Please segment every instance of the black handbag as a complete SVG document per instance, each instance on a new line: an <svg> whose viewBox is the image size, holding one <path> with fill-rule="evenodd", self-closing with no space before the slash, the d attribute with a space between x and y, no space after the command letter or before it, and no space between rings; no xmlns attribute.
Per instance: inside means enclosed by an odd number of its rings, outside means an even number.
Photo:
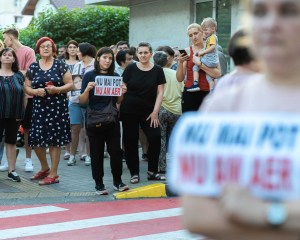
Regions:
<svg viewBox="0 0 300 240"><path fill-rule="evenodd" d="M118 112L117 108L113 106L112 100L110 100L109 104L104 108L100 110L96 110L92 109L89 107L87 107L86 114L86 127L89 128L100 128L108 125L115 124L117 121Z"/></svg>

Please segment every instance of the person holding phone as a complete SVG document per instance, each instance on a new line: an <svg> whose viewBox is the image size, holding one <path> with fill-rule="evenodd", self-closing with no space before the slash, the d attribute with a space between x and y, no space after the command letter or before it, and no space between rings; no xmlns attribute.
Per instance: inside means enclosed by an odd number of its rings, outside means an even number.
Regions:
<svg viewBox="0 0 300 240"><path fill-rule="evenodd" d="M210 90L209 84L206 78L206 73L214 78L218 78L221 74L219 65L217 68L210 68L201 63L198 56L194 56L194 52L198 52L203 49L204 45L203 40L203 32L201 27L198 23L194 23L189 25L187 29L187 33L192 43L192 45L185 49L186 55L183 51L178 58L178 67L176 73L177 81L181 82L185 80L185 85L182 97L182 112L193 111L198 110L204 98L209 94ZM193 74L193 66L196 64L200 68L198 86L199 84L200 91L192 92L188 92L187 89L191 87L194 83Z"/></svg>
<svg viewBox="0 0 300 240"><path fill-rule="evenodd" d="M205 48L200 51L195 53L195 55L199 57L201 64L205 64L208 67L213 68L218 67L219 63L219 58L217 48L218 43L218 39L216 35L217 23L214 18L206 18L202 21L201 26L202 30L203 29L205 40ZM193 76L194 82L192 86L187 89L187 91L191 92L200 90L198 83L199 79L199 67L195 64L193 68ZM206 78L210 86L210 89L212 89L214 84L214 78L213 78L208 74L206 74Z"/></svg>
<svg viewBox="0 0 300 240"><path fill-rule="evenodd" d="M40 180L39 185L47 185L60 182L57 174L61 151L61 147L69 143L71 139L68 105L67 96L67 92L71 90L73 86L72 78L68 66L65 62L55 59L56 55L56 46L53 40L48 37L41 37L36 44L36 52L41 56L40 60L31 64L26 74L25 87L25 92L29 95L33 96L33 106L31 123L31 127L29 133L29 144L34 150L41 164L41 170L31 177L31 180ZM51 163L51 167L49 167L46 156L46 148L49 148Z"/></svg>
<svg viewBox="0 0 300 240"><path fill-rule="evenodd" d="M187 51L186 53L185 49L180 49L178 50L182 56L186 56L187 55Z"/></svg>

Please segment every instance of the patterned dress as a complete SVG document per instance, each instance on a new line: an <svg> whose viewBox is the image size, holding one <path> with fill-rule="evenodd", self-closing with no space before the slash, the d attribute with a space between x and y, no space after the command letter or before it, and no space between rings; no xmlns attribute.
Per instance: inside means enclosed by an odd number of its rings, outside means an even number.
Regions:
<svg viewBox="0 0 300 240"><path fill-rule="evenodd" d="M67 95L66 93L47 95L45 97L33 96L33 108L31 121L31 125L29 133L29 145L32 147L42 147L55 146L59 147L68 144L71 140L71 136L69 116ZM68 70L68 65L62 61L55 59L52 67L48 70L42 70L37 61L31 64L27 72L27 78L31 81L31 85L33 89L41 88L45 87L46 82L52 81L54 86L64 86L63 76Z"/></svg>

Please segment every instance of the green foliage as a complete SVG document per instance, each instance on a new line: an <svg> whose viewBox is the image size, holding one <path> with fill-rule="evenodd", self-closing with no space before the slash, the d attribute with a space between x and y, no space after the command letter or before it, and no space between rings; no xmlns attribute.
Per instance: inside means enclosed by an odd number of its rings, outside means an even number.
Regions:
<svg viewBox="0 0 300 240"><path fill-rule="evenodd" d="M125 40L128 41L129 15L129 10L126 8L121 8L98 6L91 6L93 7L80 8L70 11L66 8L60 8L55 12L48 10L32 21L32 23L26 28L20 31L20 39L22 43L33 48L35 47L36 42L40 37L47 36L52 38L58 46L66 43L72 39L78 42L88 42L94 45L98 48L105 46L109 46L116 43L121 40Z"/></svg>

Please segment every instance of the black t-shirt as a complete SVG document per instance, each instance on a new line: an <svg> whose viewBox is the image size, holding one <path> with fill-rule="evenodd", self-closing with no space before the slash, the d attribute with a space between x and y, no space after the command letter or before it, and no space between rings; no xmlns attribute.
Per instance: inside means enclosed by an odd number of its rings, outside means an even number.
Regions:
<svg viewBox="0 0 300 240"><path fill-rule="evenodd" d="M154 65L152 69L148 71L143 71L138 68L136 63L132 63L125 68L123 75L123 82L127 84L127 91L124 96L121 106L121 113L138 114L149 114L153 111L157 95L157 91L158 85L165 84L166 82L165 76L163 70L160 66Z"/></svg>
<svg viewBox="0 0 300 240"><path fill-rule="evenodd" d="M88 105L91 109L100 110L102 109L109 104L109 103L112 97L113 99L113 103L116 107L117 97L107 96L95 96L94 93L94 89L92 89L89 94L89 101ZM100 76L101 75L106 76L110 76L112 75L104 74L95 74L97 73L93 70L86 73L83 77L81 88L81 93L83 93L87 86L89 82L95 82L95 80L96 76ZM119 75L115 73L113 76L119 76Z"/></svg>

